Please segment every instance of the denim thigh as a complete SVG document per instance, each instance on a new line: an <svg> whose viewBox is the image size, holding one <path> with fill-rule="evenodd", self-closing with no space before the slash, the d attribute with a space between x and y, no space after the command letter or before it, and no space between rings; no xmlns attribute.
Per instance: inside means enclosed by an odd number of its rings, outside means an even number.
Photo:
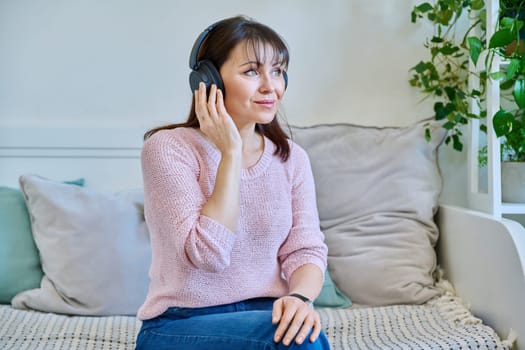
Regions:
<svg viewBox="0 0 525 350"><path fill-rule="evenodd" d="M287 347L281 343L274 343L273 338L277 325L272 325L271 318L272 307L274 299L268 298L250 300L232 304L202 308L171 308L161 315L153 319L144 321L137 338L137 350L156 349L154 350L171 349L184 350L188 349L195 350L251 349L270 350L292 349L311 350L326 350L330 348L328 342L323 332L316 342L311 343L307 340L300 346L294 343Z"/></svg>

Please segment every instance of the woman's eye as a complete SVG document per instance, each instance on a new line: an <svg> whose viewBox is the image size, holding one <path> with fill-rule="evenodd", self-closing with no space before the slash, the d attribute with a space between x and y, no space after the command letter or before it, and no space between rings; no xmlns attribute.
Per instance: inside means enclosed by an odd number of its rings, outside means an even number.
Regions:
<svg viewBox="0 0 525 350"><path fill-rule="evenodd" d="M244 73L249 76L253 76L257 75L257 71L254 69L250 69Z"/></svg>
<svg viewBox="0 0 525 350"><path fill-rule="evenodd" d="M273 75L276 76L280 76L282 73L282 69L280 68L275 69L273 71Z"/></svg>

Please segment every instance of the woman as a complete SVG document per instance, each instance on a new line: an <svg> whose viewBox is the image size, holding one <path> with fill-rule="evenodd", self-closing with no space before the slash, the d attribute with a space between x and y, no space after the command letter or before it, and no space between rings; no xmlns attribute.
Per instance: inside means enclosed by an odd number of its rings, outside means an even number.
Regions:
<svg viewBox="0 0 525 350"><path fill-rule="evenodd" d="M188 122L156 128L146 133L142 156L146 219L151 236L152 256L149 293L137 316L143 323L137 339L137 349L330 349L327 340L321 329L319 314L311 307L311 300L316 298L322 288L327 252L319 226L314 185L309 161L305 151L288 139L278 123L276 115L287 84L288 49L282 40L271 28L241 16L223 20L209 27L196 41L190 59L191 68L190 85L196 88Z"/></svg>

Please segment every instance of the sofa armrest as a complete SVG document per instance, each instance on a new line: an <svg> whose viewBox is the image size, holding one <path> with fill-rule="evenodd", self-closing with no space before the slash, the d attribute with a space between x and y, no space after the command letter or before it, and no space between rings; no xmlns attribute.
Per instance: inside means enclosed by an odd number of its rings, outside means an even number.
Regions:
<svg viewBox="0 0 525 350"><path fill-rule="evenodd" d="M525 228L515 221L504 219L497 219L489 215L463 208L441 205L436 219L441 230L437 248L438 262L444 270L445 276L453 285L457 293L468 305L474 315L482 319L484 323L494 328L500 337L507 338L511 329L516 333L518 348L525 349Z"/></svg>

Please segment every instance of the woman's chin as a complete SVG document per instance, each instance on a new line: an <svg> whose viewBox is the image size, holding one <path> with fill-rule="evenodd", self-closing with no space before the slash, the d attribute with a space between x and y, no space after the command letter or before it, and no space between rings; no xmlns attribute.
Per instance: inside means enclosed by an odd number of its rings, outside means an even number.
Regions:
<svg viewBox="0 0 525 350"><path fill-rule="evenodd" d="M267 124L271 123L274 119L276 114L277 113L274 112L270 113L258 114L255 119L256 119L256 123L261 124Z"/></svg>

